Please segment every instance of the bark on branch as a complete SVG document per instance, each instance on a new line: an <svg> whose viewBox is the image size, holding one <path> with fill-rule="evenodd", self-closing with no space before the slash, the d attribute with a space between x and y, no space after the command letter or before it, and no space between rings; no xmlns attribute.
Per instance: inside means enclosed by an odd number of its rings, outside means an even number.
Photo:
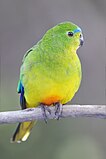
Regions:
<svg viewBox="0 0 106 159"><path fill-rule="evenodd" d="M106 119L106 105L64 105L63 107L63 111L61 117L61 118L74 117L90 117L97 118ZM28 121L35 120L43 120L43 115L40 107L36 107L38 108L31 108L23 110L14 111L0 112L0 124L3 124L8 123L8 124L12 123ZM47 111L47 118L50 119L55 119L55 107L49 107L51 111L51 113L50 115Z"/></svg>

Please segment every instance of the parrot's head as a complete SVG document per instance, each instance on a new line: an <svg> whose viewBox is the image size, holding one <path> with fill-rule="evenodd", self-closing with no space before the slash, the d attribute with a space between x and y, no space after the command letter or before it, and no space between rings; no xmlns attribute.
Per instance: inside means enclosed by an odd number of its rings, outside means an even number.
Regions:
<svg viewBox="0 0 106 159"><path fill-rule="evenodd" d="M83 45L83 35L81 29L76 25L70 22L64 22L59 24L47 31L44 37L46 37L46 41L47 39L49 44L50 41L50 45L52 48L52 44L55 48L57 47L61 49L61 48L64 49L70 49L76 51L79 47Z"/></svg>

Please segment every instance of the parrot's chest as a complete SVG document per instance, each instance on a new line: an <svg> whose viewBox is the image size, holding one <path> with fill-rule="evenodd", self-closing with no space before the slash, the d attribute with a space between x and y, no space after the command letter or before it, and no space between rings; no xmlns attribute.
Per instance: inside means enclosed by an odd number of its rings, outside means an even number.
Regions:
<svg viewBox="0 0 106 159"><path fill-rule="evenodd" d="M65 68L63 67L57 67L50 69L52 68L41 69L39 66L38 70L33 68L28 74L27 77L28 77L27 82L25 86L25 97L28 104L29 105L32 107L33 107L40 103L43 103L47 105L50 105L57 102L61 102L62 104L66 103L73 98L73 97L75 93L78 89L80 84L81 78L81 69L80 65L76 67L76 64L72 69L72 65L69 65L69 66Z"/></svg>
<svg viewBox="0 0 106 159"><path fill-rule="evenodd" d="M72 75L74 76L69 79L70 80L65 81L67 80L63 81L65 80L61 81L63 82L51 84L47 92L45 89L45 93L46 92L44 97L42 99L42 103L49 105L50 105L57 102L61 102L63 104L67 103L70 99L71 100L75 93L79 87L80 81L79 77L75 75Z"/></svg>

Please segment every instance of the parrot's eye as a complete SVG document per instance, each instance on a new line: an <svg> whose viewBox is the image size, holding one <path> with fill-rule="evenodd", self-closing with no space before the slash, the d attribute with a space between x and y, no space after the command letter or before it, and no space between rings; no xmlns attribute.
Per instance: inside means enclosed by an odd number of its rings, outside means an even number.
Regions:
<svg viewBox="0 0 106 159"><path fill-rule="evenodd" d="M73 32L69 32L67 33L69 37L71 37L75 34Z"/></svg>

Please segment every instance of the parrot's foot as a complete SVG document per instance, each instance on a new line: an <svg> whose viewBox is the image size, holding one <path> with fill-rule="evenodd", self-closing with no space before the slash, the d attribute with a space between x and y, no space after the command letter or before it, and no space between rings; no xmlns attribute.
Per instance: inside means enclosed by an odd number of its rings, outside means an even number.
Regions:
<svg viewBox="0 0 106 159"><path fill-rule="evenodd" d="M42 112L45 123L47 123L47 116L46 111L50 113L48 114L51 114L51 111L48 106L47 106L43 104L40 105Z"/></svg>
<svg viewBox="0 0 106 159"><path fill-rule="evenodd" d="M55 104L55 110L56 108L55 113L56 119L59 120L62 114L63 108L62 104L58 102L56 103Z"/></svg>

